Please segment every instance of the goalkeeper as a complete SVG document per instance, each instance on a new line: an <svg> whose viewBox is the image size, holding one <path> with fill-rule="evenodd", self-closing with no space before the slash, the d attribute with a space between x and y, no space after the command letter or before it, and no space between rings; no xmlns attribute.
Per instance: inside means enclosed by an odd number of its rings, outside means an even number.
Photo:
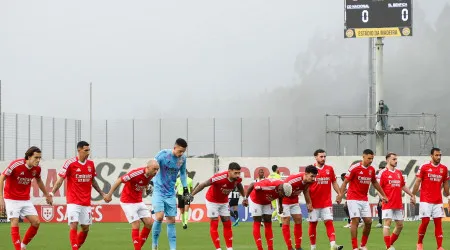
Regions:
<svg viewBox="0 0 450 250"><path fill-rule="evenodd" d="M152 196L152 204L155 215L155 221L152 230L152 250L158 250L158 243L161 230L161 225L165 215L167 223L167 232L170 250L176 250L176 240L175 217L177 213L176 197L174 188L178 173L180 174L180 178L183 188L183 195L189 200L189 194L187 186L186 161L186 157L184 154L187 147L187 142L183 139L179 138L176 141L173 149L168 149L160 151L155 158L160 165L160 169L156 176L153 178L154 188Z"/></svg>

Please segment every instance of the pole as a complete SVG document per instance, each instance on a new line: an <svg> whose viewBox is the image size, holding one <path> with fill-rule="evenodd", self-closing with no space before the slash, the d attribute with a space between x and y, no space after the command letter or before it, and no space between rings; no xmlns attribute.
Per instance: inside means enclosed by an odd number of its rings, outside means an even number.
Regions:
<svg viewBox="0 0 450 250"><path fill-rule="evenodd" d="M373 59L374 61L373 44L373 38L369 38L369 52L368 57L369 73L368 77L369 75L368 102L368 117L367 122L368 122L367 126L368 130L374 131L373 124L374 124L373 117L374 112L373 107L374 109L373 96L374 78L373 74L374 68ZM367 148L372 148L372 136L370 133L367 138Z"/></svg>
<svg viewBox="0 0 450 250"><path fill-rule="evenodd" d="M90 136L89 138L89 142L90 144L94 143L92 141L92 115L93 117L92 110L92 81L90 84L90 113L89 111L90 116L89 121L90 119L89 131L90 129L89 136Z"/></svg>
<svg viewBox="0 0 450 250"><path fill-rule="evenodd" d="M383 84L382 80L383 76L383 42L381 37L377 37L375 46L376 52L375 54L376 58L376 71L375 80L376 84L375 103L375 107L377 107L380 100L383 100ZM385 155L384 148L384 133L382 125L382 120L377 118L376 133L376 155Z"/></svg>

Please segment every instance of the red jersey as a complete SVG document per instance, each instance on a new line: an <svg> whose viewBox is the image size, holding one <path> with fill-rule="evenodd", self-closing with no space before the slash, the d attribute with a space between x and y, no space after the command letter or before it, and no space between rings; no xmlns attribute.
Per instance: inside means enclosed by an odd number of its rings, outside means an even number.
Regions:
<svg viewBox="0 0 450 250"><path fill-rule="evenodd" d="M363 167L360 162L351 166L348 171L345 177L349 182L349 186L347 192L347 200L368 201L368 192L370 185L372 181L376 181L375 170L373 166Z"/></svg>
<svg viewBox="0 0 450 250"><path fill-rule="evenodd" d="M66 193L67 204L74 204L84 206L91 206L91 198L92 182L96 174L94 162L88 159L83 163L79 162L78 157L74 157L66 161L58 175L62 177L67 179L67 195Z"/></svg>
<svg viewBox="0 0 450 250"><path fill-rule="evenodd" d="M446 166L440 164L436 166L430 162L421 166L418 171L416 175L417 177L422 179L420 193L420 202L425 202L433 204L442 204L442 194L441 190L444 182L449 180L448 170Z"/></svg>
<svg viewBox="0 0 450 250"><path fill-rule="evenodd" d="M12 161L9 165L2 173L6 178L4 189L4 199L19 200L30 200L30 195L31 183L34 178L40 178L41 171L41 167L39 166L28 168L26 165L26 159L19 159Z"/></svg>
<svg viewBox="0 0 450 250"><path fill-rule="evenodd" d="M294 204L298 204L299 202L299 196L304 189L305 189L308 184L303 183L304 179L304 174L306 173L299 173L291 175L287 178L286 178L284 182L292 185L292 193L290 197L284 197L282 203L285 204L289 205Z"/></svg>
<svg viewBox="0 0 450 250"><path fill-rule="evenodd" d="M390 209L403 209L402 198L402 188L405 186L405 182L401 170L395 169L392 171L386 168L378 172L378 177L381 187L385 193L389 201L387 204L383 202L382 207L383 210Z"/></svg>
<svg viewBox="0 0 450 250"><path fill-rule="evenodd" d="M209 188L206 194L206 198L209 202L218 203L228 203L228 195L233 191L237 184L242 182L242 178L239 178L235 181L231 181L228 179L229 175L228 176L228 171L224 171L216 174L212 177L210 179L211 186Z"/></svg>
<svg viewBox="0 0 450 250"><path fill-rule="evenodd" d="M125 183L123 190L120 197L120 201L123 203L138 203L142 202L142 195L143 191L148 187L149 183L153 176L146 176L145 171L146 167L141 167L130 171L126 174L121 177L122 183Z"/></svg>
<svg viewBox="0 0 450 250"><path fill-rule="evenodd" d="M333 167L325 164L322 168L316 167L318 169L318 173L313 184L311 184L309 189L313 208L317 209L320 208L332 207L331 188L333 182L336 181L336 176Z"/></svg>
<svg viewBox="0 0 450 250"><path fill-rule="evenodd" d="M265 179L258 182L254 183L254 189L251 193L250 195L250 199L255 203L261 205L266 205L271 204L271 200L272 201L279 198L279 195L276 190L277 186L282 185L283 181L275 179Z"/></svg>

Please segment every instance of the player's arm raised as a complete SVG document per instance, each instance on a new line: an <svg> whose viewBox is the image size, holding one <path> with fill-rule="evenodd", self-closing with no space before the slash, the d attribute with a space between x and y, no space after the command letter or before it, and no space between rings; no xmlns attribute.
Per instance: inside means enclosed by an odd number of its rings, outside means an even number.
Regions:
<svg viewBox="0 0 450 250"><path fill-rule="evenodd" d="M104 197L104 201L108 203L112 200L112 195L115 190L120 186L122 182L122 178L120 176L114 183L110 190L109 191Z"/></svg>
<svg viewBox="0 0 450 250"><path fill-rule="evenodd" d="M4 183L6 176L3 174L1 174L0 177L0 211L4 211L5 207L5 204L3 196L4 184Z"/></svg>
<svg viewBox="0 0 450 250"><path fill-rule="evenodd" d="M38 178L35 178L38 186L41 191L43 192L44 196L45 198L46 196L46 200L47 204L52 205L53 201L53 200L52 196L48 193L45 187L45 185L40 177L36 177Z"/></svg>

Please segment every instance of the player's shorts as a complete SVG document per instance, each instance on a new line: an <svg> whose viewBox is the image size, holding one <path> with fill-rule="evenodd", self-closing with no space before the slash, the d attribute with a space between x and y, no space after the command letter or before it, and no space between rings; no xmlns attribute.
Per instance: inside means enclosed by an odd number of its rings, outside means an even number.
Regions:
<svg viewBox="0 0 450 250"><path fill-rule="evenodd" d="M273 209L272 204L262 205L254 203L249 197L249 206L250 212L252 215L253 216L272 215Z"/></svg>
<svg viewBox="0 0 450 250"><path fill-rule="evenodd" d="M163 197L159 194L154 193L152 197L152 203L153 211L156 213L160 212L164 212L165 216L168 217L174 217L178 214L177 213L176 196L168 197Z"/></svg>
<svg viewBox="0 0 450 250"><path fill-rule="evenodd" d="M210 218L216 218L219 216L230 216L230 212L228 203L217 203L209 202L209 201L205 199L205 203L207 210L207 217Z"/></svg>
<svg viewBox="0 0 450 250"><path fill-rule="evenodd" d="M420 202L419 209L419 217L422 218L426 217L435 218L440 218L445 217L444 214L443 204L433 204L424 202Z"/></svg>
<svg viewBox="0 0 450 250"><path fill-rule="evenodd" d="M382 211L382 218L385 219L391 219L397 221L405 220L404 219L403 209L385 209L383 210Z"/></svg>
<svg viewBox="0 0 450 250"><path fill-rule="evenodd" d="M146 205L142 202L138 203L124 203L120 203L122 209L124 212L129 223L140 220L140 219L149 217L150 218L151 218L151 214L149 210Z"/></svg>
<svg viewBox="0 0 450 250"><path fill-rule="evenodd" d="M347 199L347 204L350 218L361 218L359 217L366 218L370 218L372 217L369 203L368 201L348 200Z"/></svg>
<svg viewBox="0 0 450 250"><path fill-rule="evenodd" d="M66 210L69 225L73 222L77 222L81 225L91 225L92 223L92 210L91 206L83 206L75 204L67 204L67 212Z"/></svg>
<svg viewBox="0 0 450 250"><path fill-rule="evenodd" d="M291 217L291 215L299 215L303 214L301 212L300 205L298 204L282 204L283 210L283 215L282 213L281 217Z"/></svg>
<svg viewBox="0 0 450 250"><path fill-rule="evenodd" d="M31 200L18 200L4 199L7 216L7 221L10 221L11 218L22 218L26 216L38 216L37 211L33 204L32 204Z"/></svg>
<svg viewBox="0 0 450 250"><path fill-rule="evenodd" d="M327 207L323 208L319 208L313 209L313 211L308 214L308 221L313 222L317 222L319 219L325 221L329 220L333 220L333 208L331 207Z"/></svg>
<svg viewBox="0 0 450 250"><path fill-rule="evenodd" d="M238 206L239 200L239 198L230 198L229 201L229 205L230 207L237 206Z"/></svg>
<svg viewBox="0 0 450 250"><path fill-rule="evenodd" d="M177 195L178 203L178 208L185 208L186 205L190 205L190 204L189 200L188 202L185 201L183 196L181 195Z"/></svg>

